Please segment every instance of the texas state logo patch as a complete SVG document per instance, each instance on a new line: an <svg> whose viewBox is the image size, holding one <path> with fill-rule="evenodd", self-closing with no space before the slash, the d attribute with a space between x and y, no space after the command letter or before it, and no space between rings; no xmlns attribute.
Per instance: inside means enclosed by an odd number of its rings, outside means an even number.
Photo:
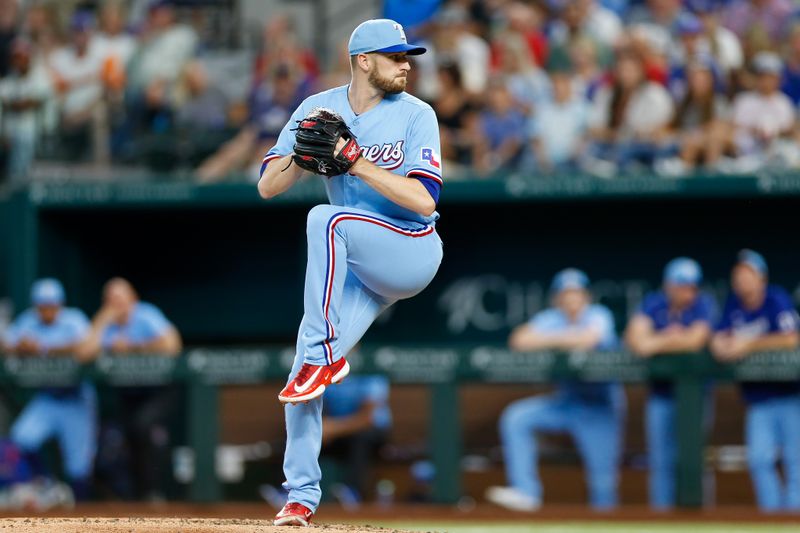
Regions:
<svg viewBox="0 0 800 533"><path fill-rule="evenodd" d="M440 160L441 160L439 155L434 149L427 147L423 147L421 150L421 159L429 164L436 169L440 169L441 165Z"/></svg>

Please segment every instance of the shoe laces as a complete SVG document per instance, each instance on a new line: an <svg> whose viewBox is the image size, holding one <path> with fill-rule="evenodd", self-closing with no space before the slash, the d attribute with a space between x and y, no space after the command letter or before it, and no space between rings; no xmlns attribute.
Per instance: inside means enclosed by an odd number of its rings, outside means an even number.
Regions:
<svg viewBox="0 0 800 533"><path fill-rule="evenodd" d="M314 370L314 366L306 363L304 363L296 376L295 380L303 383L313 374Z"/></svg>
<svg viewBox="0 0 800 533"><path fill-rule="evenodd" d="M291 502L286 504L284 511L304 515L306 514L306 508L302 504L295 502Z"/></svg>

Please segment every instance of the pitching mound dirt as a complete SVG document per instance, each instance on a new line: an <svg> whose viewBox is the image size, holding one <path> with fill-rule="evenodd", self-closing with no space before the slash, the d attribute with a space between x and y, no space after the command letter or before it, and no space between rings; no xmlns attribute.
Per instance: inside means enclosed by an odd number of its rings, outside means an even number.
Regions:
<svg viewBox="0 0 800 533"><path fill-rule="evenodd" d="M0 533L288 533L292 531L304 531L325 533L406 533L399 530L361 526L328 524L314 525L310 528L304 529L272 526L271 521L255 520L203 519L179 518L14 518L12 519L0 519Z"/></svg>

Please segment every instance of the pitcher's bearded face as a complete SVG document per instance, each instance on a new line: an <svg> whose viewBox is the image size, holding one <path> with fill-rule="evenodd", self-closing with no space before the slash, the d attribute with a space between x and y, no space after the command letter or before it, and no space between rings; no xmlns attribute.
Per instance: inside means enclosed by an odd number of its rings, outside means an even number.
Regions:
<svg viewBox="0 0 800 533"><path fill-rule="evenodd" d="M405 53L400 53L384 54L377 53L372 54L374 59L368 73L368 81L374 87L388 94L396 94L405 90L407 83L407 75L410 67Z"/></svg>

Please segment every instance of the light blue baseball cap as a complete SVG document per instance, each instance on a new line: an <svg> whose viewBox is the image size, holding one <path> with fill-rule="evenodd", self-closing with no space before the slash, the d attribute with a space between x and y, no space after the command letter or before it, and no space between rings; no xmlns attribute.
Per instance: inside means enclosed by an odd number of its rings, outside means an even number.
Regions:
<svg viewBox="0 0 800 533"><path fill-rule="evenodd" d="M375 52L390 53L405 52L411 55L419 55L426 52L426 48L408 44L404 30L400 24L390 19L372 19L362 23L352 32L348 46L349 56L365 53Z"/></svg>
<svg viewBox="0 0 800 533"><path fill-rule="evenodd" d="M573 268L568 268L559 272L555 275L551 284L550 290L553 294L569 289L580 289L584 290L588 288L589 284L589 278L583 271Z"/></svg>
<svg viewBox="0 0 800 533"><path fill-rule="evenodd" d="M34 282L31 289L31 298L32 304L36 306L45 305L63 305L65 298L63 286L59 281L53 278L44 278Z"/></svg>
<svg viewBox="0 0 800 533"><path fill-rule="evenodd" d="M768 266L763 256L759 253L749 249L741 249L737 256L737 264L744 264L751 268L757 273L766 277L768 274Z"/></svg>
<svg viewBox="0 0 800 533"><path fill-rule="evenodd" d="M679 285L690 285L697 286L702 282L703 276L701 266L694 260L687 257L679 257L670 261L666 266L664 270L663 281L666 284Z"/></svg>

